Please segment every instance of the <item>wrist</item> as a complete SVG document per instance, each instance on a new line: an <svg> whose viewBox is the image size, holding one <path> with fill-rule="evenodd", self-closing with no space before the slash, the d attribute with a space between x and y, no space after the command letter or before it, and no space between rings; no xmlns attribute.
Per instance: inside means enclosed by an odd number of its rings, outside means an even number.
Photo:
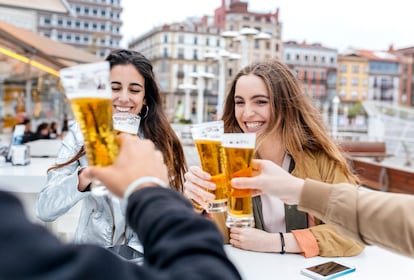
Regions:
<svg viewBox="0 0 414 280"><path fill-rule="evenodd" d="M162 187L167 188L167 186L164 181L156 177L150 176L144 176L132 182L126 189L124 193L124 199L127 200L131 194L139 188L149 187L154 186L158 186Z"/></svg>

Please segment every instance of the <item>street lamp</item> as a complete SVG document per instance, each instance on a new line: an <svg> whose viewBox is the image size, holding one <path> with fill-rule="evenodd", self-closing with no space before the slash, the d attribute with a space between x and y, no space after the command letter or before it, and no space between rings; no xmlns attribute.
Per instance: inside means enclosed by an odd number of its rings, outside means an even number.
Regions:
<svg viewBox="0 0 414 280"><path fill-rule="evenodd" d="M238 54L229 52L221 48L217 54L213 53L206 53L204 57L209 58L219 61L219 74L218 87L217 100L216 111L217 119L220 119L222 115L224 98L226 89L226 76L227 62L229 61L238 60L242 57Z"/></svg>
<svg viewBox="0 0 414 280"><path fill-rule="evenodd" d="M198 91L197 100L197 123L201 123L203 122L204 108L204 88L207 84L207 80L210 79L214 78L214 74L205 72L194 72L189 75L195 78L197 78L197 87Z"/></svg>
<svg viewBox="0 0 414 280"><path fill-rule="evenodd" d="M191 91L197 89L197 86L192 84L180 84L178 88L184 90L185 94L184 106L184 119L186 120L190 120L190 95Z"/></svg>
<svg viewBox="0 0 414 280"><path fill-rule="evenodd" d="M241 43L242 49L242 54L241 68L247 65L251 62L252 48L252 41L257 40L267 40L271 39L271 35L267 33L261 32L256 29L252 28L242 28L239 32L233 31L225 31L220 35L226 39L232 39Z"/></svg>

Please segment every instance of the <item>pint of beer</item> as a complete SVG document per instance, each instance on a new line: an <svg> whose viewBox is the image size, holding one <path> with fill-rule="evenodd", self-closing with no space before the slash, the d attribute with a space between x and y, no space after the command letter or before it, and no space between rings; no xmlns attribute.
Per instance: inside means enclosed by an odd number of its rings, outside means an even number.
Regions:
<svg viewBox="0 0 414 280"><path fill-rule="evenodd" d="M221 140L224 130L224 126L223 121L216 121L210 122L196 124L191 127L192 136L199 156L202 169L211 175L211 181L216 184L216 190L210 190L208 191L216 195L214 201L209 201L209 207L205 210L208 212L222 212L226 211L226 207L228 195L227 184L224 168L223 155L223 150L221 144Z"/></svg>
<svg viewBox="0 0 414 280"><path fill-rule="evenodd" d="M226 223L227 227L252 227L254 224L254 220L252 206L252 193L250 189L236 189L231 186L230 179L237 177L252 177L252 169L251 164L254 153L256 135L253 133L224 133L222 139L222 145L224 149L224 156L225 168L228 179L229 196L227 206L227 216Z"/></svg>
<svg viewBox="0 0 414 280"><path fill-rule="evenodd" d="M85 148L89 164L94 165L105 166L113 163L119 151L119 148L113 128L112 113L111 88L109 82L109 75L110 73L109 62L105 61L103 62L84 64L62 69L60 72L61 81L67 97L70 101L73 113L80 126L84 139Z"/></svg>

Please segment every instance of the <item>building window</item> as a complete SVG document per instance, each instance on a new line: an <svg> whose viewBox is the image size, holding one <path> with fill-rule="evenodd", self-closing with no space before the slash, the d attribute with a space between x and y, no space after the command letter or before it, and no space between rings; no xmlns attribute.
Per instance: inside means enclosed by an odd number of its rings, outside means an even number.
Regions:
<svg viewBox="0 0 414 280"><path fill-rule="evenodd" d="M164 48L163 51L163 56L164 58L168 58L168 48Z"/></svg>
<svg viewBox="0 0 414 280"><path fill-rule="evenodd" d="M354 73L358 73L359 71L359 65L353 65L352 68L352 72Z"/></svg>
<svg viewBox="0 0 414 280"><path fill-rule="evenodd" d="M346 84L346 78L344 77L343 76L340 80L340 84L341 86L345 86Z"/></svg>
<svg viewBox="0 0 414 280"><path fill-rule="evenodd" d="M163 37L163 41L164 43L168 43L168 35L165 34Z"/></svg>
<svg viewBox="0 0 414 280"><path fill-rule="evenodd" d="M206 38L206 46L209 46L210 45L210 41L209 38Z"/></svg>
<svg viewBox="0 0 414 280"><path fill-rule="evenodd" d="M359 83L357 78L353 78L352 81L352 86L358 86Z"/></svg>
<svg viewBox="0 0 414 280"><path fill-rule="evenodd" d="M195 49L193 51L193 58L194 60L198 60L198 51L199 50Z"/></svg>
<svg viewBox="0 0 414 280"><path fill-rule="evenodd" d="M279 44L276 43L275 46L275 51L278 52L279 50Z"/></svg>
<svg viewBox="0 0 414 280"><path fill-rule="evenodd" d="M197 45L198 43L198 38L199 37L195 36L193 41L194 45Z"/></svg>
<svg viewBox="0 0 414 280"><path fill-rule="evenodd" d="M300 59L300 55L298 53L296 56L296 61L299 61Z"/></svg>
<svg viewBox="0 0 414 280"><path fill-rule="evenodd" d="M290 57L291 59L290 54L291 53L287 53L286 56L286 61L290 61Z"/></svg>
<svg viewBox="0 0 414 280"><path fill-rule="evenodd" d="M343 64L341 64L340 67L340 72L344 73L347 72L347 65Z"/></svg>
<svg viewBox="0 0 414 280"><path fill-rule="evenodd" d="M353 100L357 100L358 98L358 92L356 91L352 91L351 93L351 97Z"/></svg>
<svg viewBox="0 0 414 280"><path fill-rule="evenodd" d="M180 34L178 38L178 42L181 44L184 44L184 35Z"/></svg>
<svg viewBox="0 0 414 280"><path fill-rule="evenodd" d="M177 53L178 57L178 58L183 59L184 59L184 49L182 48L178 48L178 55Z"/></svg>

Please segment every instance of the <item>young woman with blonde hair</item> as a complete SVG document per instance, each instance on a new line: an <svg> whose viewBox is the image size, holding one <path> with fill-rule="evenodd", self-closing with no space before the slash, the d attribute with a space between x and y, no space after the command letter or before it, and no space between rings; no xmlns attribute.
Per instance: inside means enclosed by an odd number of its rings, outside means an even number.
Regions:
<svg viewBox="0 0 414 280"><path fill-rule="evenodd" d="M233 132L256 133L257 141L255 158L270 160L296 176L302 178L310 178L329 183L347 182L356 184L358 179L352 172L340 149L327 133L320 114L308 96L302 92L297 79L287 65L277 60L271 60L251 64L237 73L231 84L224 104L223 119L225 132ZM231 244L242 249L265 252L279 252L302 253L305 257L317 256L349 256L358 254L363 250L363 246L339 234L334 227L324 224L303 212L298 211L296 206L286 205L277 198L266 194L262 194L253 198L255 228L231 228L229 238ZM212 195L205 190L215 187L209 180L210 176L198 167L190 167L184 186L186 196L205 206L205 201L212 199ZM216 222L225 220L218 214L213 214Z"/></svg>

